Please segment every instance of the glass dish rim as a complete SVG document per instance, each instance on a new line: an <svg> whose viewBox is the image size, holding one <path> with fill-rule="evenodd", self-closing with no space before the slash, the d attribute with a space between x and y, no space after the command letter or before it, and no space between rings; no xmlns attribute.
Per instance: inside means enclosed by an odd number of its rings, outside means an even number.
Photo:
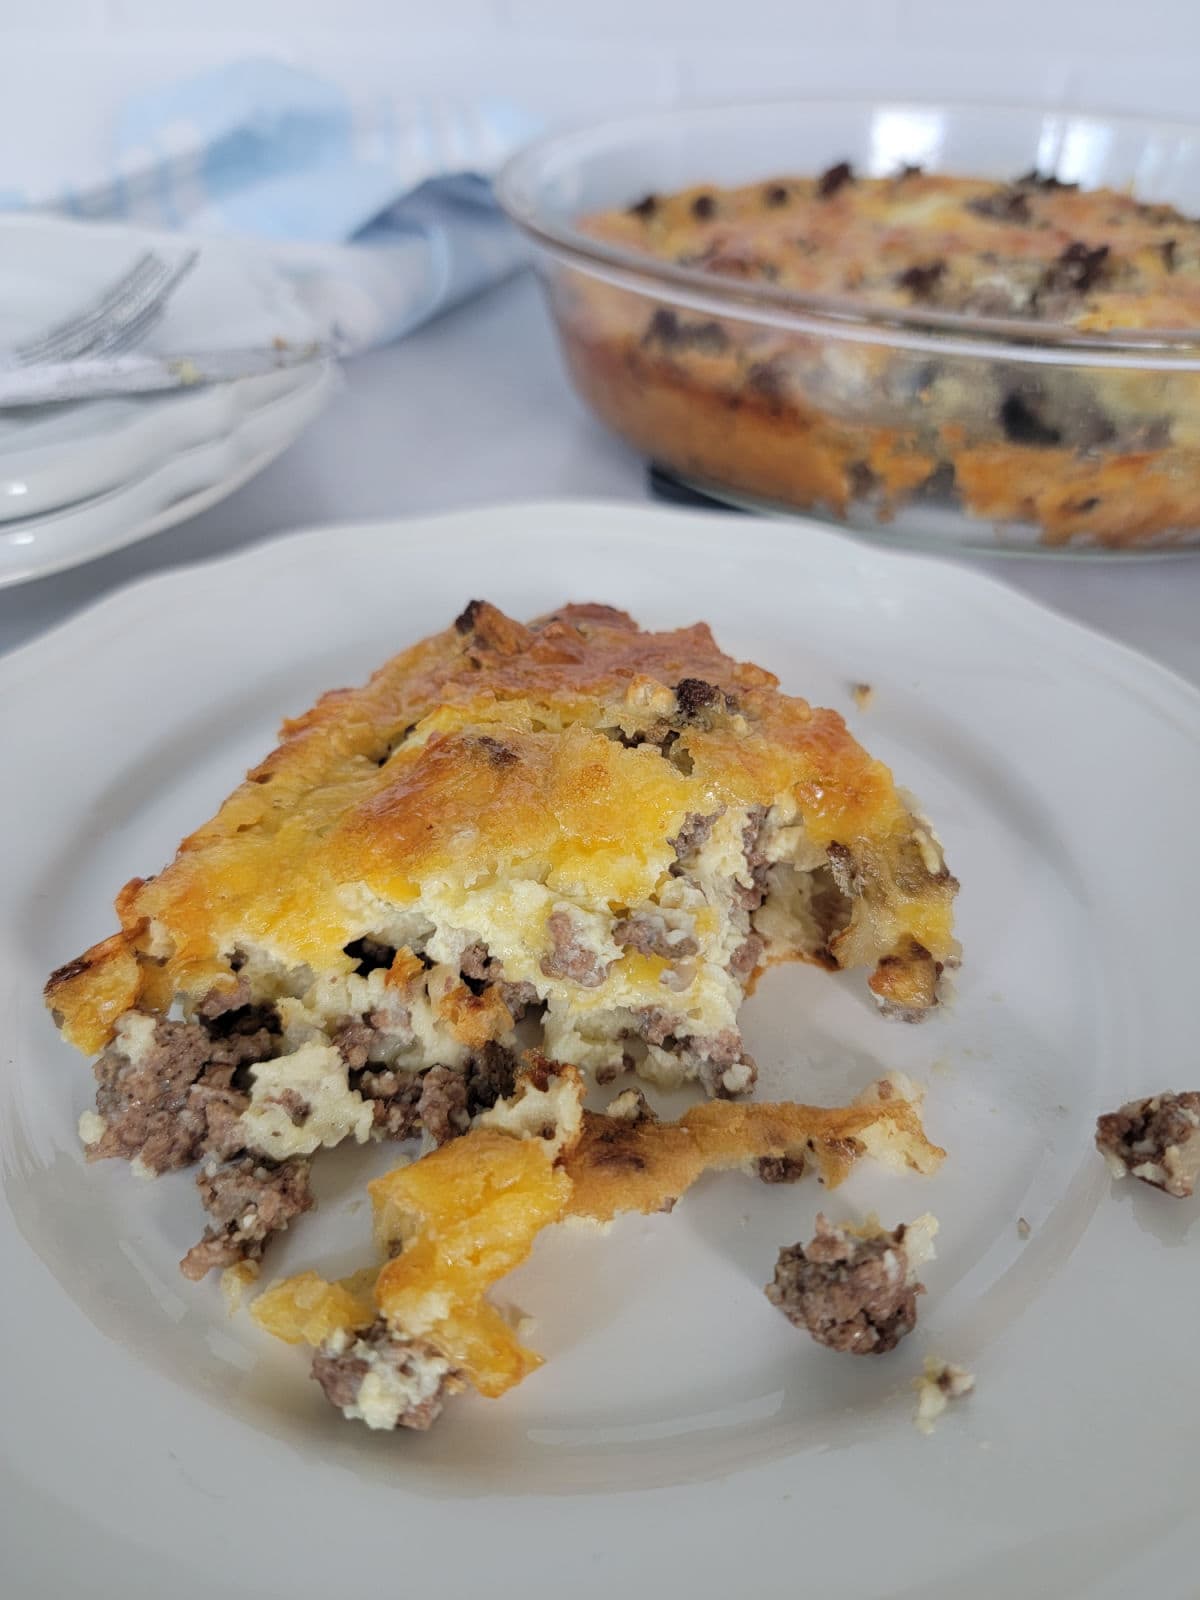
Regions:
<svg viewBox="0 0 1200 1600"><path fill-rule="evenodd" d="M1027 103L879 97L789 95L762 99L695 102L593 121L546 134L528 143L507 160L495 179L495 195L503 211L528 237L554 257L624 288L710 313L853 342L875 342L915 350L1042 363L1072 363L1160 370L1200 370L1200 329L1079 330L1067 324L934 311L919 307L882 308L865 304L853 296L806 295L765 283L750 286L594 239L543 214L535 200L527 201L524 192L537 193L535 180L548 161L606 138L642 136L689 119L788 109L816 111L824 107L847 110L1039 117L1190 135L1200 144L1200 122Z"/></svg>

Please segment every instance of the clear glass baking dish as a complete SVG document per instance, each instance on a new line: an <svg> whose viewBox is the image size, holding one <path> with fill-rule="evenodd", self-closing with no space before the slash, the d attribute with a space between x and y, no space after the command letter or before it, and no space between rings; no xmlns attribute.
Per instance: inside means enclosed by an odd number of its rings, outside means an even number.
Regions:
<svg viewBox="0 0 1200 1600"><path fill-rule="evenodd" d="M845 160L866 176L890 176L904 166L1006 182L1031 169L1086 189L1108 187L1200 216L1200 126L1034 108L808 100L663 111L547 138L517 154L498 179L500 203L531 239L572 381L601 421L685 483L735 504L817 513L890 542L935 548L1124 554L1200 545L1200 328L1084 333L1068 325L902 308L876 309L853 296L805 297L766 282L719 277L589 236L577 223L588 215L703 184L726 186L820 173ZM748 353L772 383L745 384Z"/></svg>

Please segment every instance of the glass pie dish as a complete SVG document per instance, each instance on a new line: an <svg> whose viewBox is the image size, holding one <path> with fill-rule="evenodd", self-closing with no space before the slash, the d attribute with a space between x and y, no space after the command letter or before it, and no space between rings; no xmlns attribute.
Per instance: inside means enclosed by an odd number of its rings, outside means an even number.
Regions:
<svg viewBox="0 0 1200 1600"><path fill-rule="evenodd" d="M1045 109L808 100L664 111L547 138L518 154L499 178L503 207L531 239L573 385L603 422L676 479L733 504L820 514L891 543L984 551L1133 553L1200 545L1200 222L1200 127ZM937 260L892 278L916 289L905 295L796 287L784 272L748 269L722 241L721 214L779 208L775 236L796 259L813 245L784 226L789 201L834 194L854 176L897 186L911 173L931 196L939 180L977 179L977 193L958 234L939 234ZM1012 239L1014 217L1027 224L1028 250L1057 250L1039 281L1069 285L1019 308L976 293L957 305L918 290L955 279L962 255L1010 266L987 247L990 237ZM1119 313L1073 317L1071 296L1103 269L1118 286ZM1091 241L1083 244L1052 213L1090 207ZM870 281L874 263L866 260L847 275ZM663 216L684 216L682 228L665 229ZM691 227L704 249L685 249Z"/></svg>

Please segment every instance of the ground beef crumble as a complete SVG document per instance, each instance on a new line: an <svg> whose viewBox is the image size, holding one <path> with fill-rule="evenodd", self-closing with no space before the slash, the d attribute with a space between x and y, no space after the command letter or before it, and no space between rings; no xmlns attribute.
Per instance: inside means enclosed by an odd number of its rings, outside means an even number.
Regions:
<svg viewBox="0 0 1200 1600"><path fill-rule="evenodd" d="M830 198L846 185L853 182L854 176L851 164L846 161L841 161L823 172L817 181L817 193L822 198Z"/></svg>
<svg viewBox="0 0 1200 1600"><path fill-rule="evenodd" d="M419 1132L420 1122L418 1108L421 1092L421 1075L382 1067L350 1074L351 1087L372 1104L375 1134L379 1137L400 1140L412 1138Z"/></svg>
<svg viewBox="0 0 1200 1600"><path fill-rule="evenodd" d="M635 1125L659 1120L658 1116L641 1089L632 1086L620 1094L605 1108L605 1114L609 1117Z"/></svg>
<svg viewBox="0 0 1200 1600"><path fill-rule="evenodd" d="M363 1069L368 1063L370 1051L378 1031L362 1019L346 1021L330 1033L330 1041L339 1051L349 1070L356 1071Z"/></svg>
<svg viewBox="0 0 1200 1600"><path fill-rule="evenodd" d="M947 269L945 260L938 259L922 264L915 264L902 271L896 278L897 285L909 291L915 300L927 300L932 298Z"/></svg>
<svg viewBox="0 0 1200 1600"><path fill-rule="evenodd" d="M676 685L677 719L682 722L703 722L708 714L723 712L728 708L728 697L716 686L698 678L684 678Z"/></svg>
<svg viewBox="0 0 1200 1600"><path fill-rule="evenodd" d="M753 1059L745 1050L740 1033L736 1028L727 1028L712 1036L688 1040L687 1053L697 1067L700 1081L713 1098L726 1098L750 1092L757 1078L757 1068Z"/></svg>
<svg viewBox="0 0 1200 1600"><path fill-rule="evenodd" d="M923 1287L911 1281L904 1245L905 1226L863 1240L832 1224L819 1213L813 1240L806 1246L795 1244L781 1250L772 1283L766 1287L766 1296L796 1326L807 1330L817 1342L839 1351L861 1354L879 1354L892 1350L915 1325L917 1318L916 1297Z"/></svg>
<svg viewBox="0 0 1200 1600"><path fill-rule="evenodd" d="M736 908L749 912L757 910L766 898L770 868L762 843L766 829L767 807L756 806L749 809L743 832L743 847L746 859L746 867L751 880L750 885L735 883L733 897Z"/></svg>
<svg viewBox="0 0 1200 1600"><path fill-rule="evenodd" d="M465 947L459 959L460 970L464 981L477 994L490 985L498 985L504 1002L516 1022L529 1007L538 1003L540 998L536 987L527 981L510 982L506 979L502 963L490 955L485 944L477 941Z"/></svg>
<svg viewBox="0 0 1200 1600"><path fill-rule="evenodd" d="M1032 220L1032 213L1027 195L1017 185L1006 185L989 194L973 198L965 202L965 209L979 216L1010 223L1025 223Z"/></svg>
<svg viewBox="0 0 1200 1600"><path fill-rule="evenodd" d="M363 1382L368 1373L381 1367L390 1368L402 1384L415 1378L417 1365L432 1362L445 1364L436 1349L423 1340L399 1338L381 1317L360 1333L342 1351L323 1347L313 1355L312 1374L332 1404L343 1411L357 1406ZM460 1376L454 1369L447 1367L433 1391L399 1411L393 1426L423 1431L428 1429L441 1413L446 1396L463 1388Z"/></svg>
<svg viewBox="0 0 1200 1600"><path fill-rule="evenodd" d="M517 1066L517 1058L513 1051L491 1040L471 1058L466 1071L467 1107L472 1118L482 1110L491 1109L499 1099L510 1097L514 1091Z"/></svg>
<svg viewBox="0 0 1200 1600"><path fill-rule="evenodd" d="M249 1008L252 996L248 980L239 977L232 986L214 987L196 1006L196 1016L203 1021L213 1021L233 1011Z"/></svg>
<svg viewBox="0 0 1200 1600"><path fill-rule="evenodd" d="M1178 1198L1192 1195L1200 1168L1200 1092L1165 1093L1126 1103L1115 1112L1100 1116L1097 1123L1096 1144L1115 1177L1131 1175Z"/></svg>
<svg viewBox="0 0 1200 1600"><path fill-rule="evenodd" d="M301 1127L308 1121L312 1113L312 1104L293 1088L285 1088L275 1094L267 1097L269 1102L279 1105L286 1113L294 1126Z"/></svg>
<svg viewBox="0 0 1200 1600"><path fill-rule="evenodd" d="M242 1149L243 1135L240 1119L249 1102L248 1094L233 1087L233 1081L238 1070L231 1065L209 1067L189 1091L187 1105L181 1119L185 1123L196 1117L203 1116L204 1129L198 1148L224 1159ZM147 1159L143 1148L142 1161Z"/></svg>
<svg viewBox="0 0 1200 1600"><path fill-rule="evenodd" d="M438 1146L467 1130L471 1121L467 1103L467 1082L464 1073L452 1068L440 1065L431 1067L422 1075L420 1096L417 1109L420 1124Z"/></svg>
<svg viewBox="0 0 1200 1600"><path fill-rule="evenodd" d="M669 930L663 920L636 914L615 920L612 931L613 941L621 947L672 961L685 959L698 954L699 946L696 940L687 934L673 942L669 937Z"/></svg>
<svg viewBox="0 0 1200 1600"><path fill-rule="evenodd" d="M528 1009L540 1004L540 996L536 987L530 982L524 980L513 982L502 980L499 985L502 998L514 1021L519 1021Z"/></svg>
<svg viewBox="0 0 1200 1600"><path fill-rule="evenodd" d="M1101 280L1108 267L1110 248L1107 244L1091 247L1080 241L1074 241L1066 246L1053 264L1045 270L1041 287L1045 291L1061 291L1084 294Z"/></svg>
<svg viewBox="0 0 1200 1600"><path fill-rule="evenodd" d="M757 1175L762 1182L770 1184L785 1184L797 1182L805 1175L807 1165L803 1156L797 1157L761 1157L757 1164Z"/></svg>
<svg viewBox="0 0 1200 1600"><path fill-rule="evenodd" d="M718 811L711 814L692 813L687 816L676 837L669 841L675 850L678 864L695 855L707 843L714 825L721 813Z"/></svg>
<svg viewBox="0 0 1200 1600"><path fill-rule="evenodd" d="M568 911L560 909L552 912L547 920L547 928L551 941L551 951L542 959L541 969L546 976L565 979L589 988L602 986L607 976L609 963L601 960L597 952L582 942L576 925Z"/></svg>
<svg viewBox="0 0 1200 1600"><path fill-rule="evenodd" d="M744 987L760 962L764 952L764 944L761 938L753 934L748 936L733 952L727 965L729 971Z"/></svg>
<svg viewBox="0 0 1200 1600"><path fill-rule="evenodd" d="M460 972L465 980L486 984L495 981L495 973L500 964L492 961L485 944L477 941L464 947L459 959Z"/></svg>
<svg viewBox="0 0 1200 1600"><path fill-rule="evenodd" d="M183 1273L196 1281L214 1267L223 1267L244 1260L260 1260L268 1237L286 1228L292 1219L311 1208L314 1203L309 1187L309 1161L305 1156L278 1163L246 1151L223 1164L210 1156L196 1177L203 1205L213 1219L202 1240L189 1251L181 1263Z"/></svg>
<svg viewBox="0 0 1200 1600"><path fill-rule="evenodd" d="M278 1049L278 1021L272 1008L249 1006L219 1011L204 1021L181 1022L162 1019L155 1022L151 1045L137 1062L131 1060L119 1038L97 1059L94 1069L98 1084L96 1108L105 1125L103 1135L86 1149L90 1160L116 1156L139 1161L143 1170L156 1174L192 1164L205 1149L227 1150L235 1121L249 1102L238 1069L270 1057Z"/></svg>

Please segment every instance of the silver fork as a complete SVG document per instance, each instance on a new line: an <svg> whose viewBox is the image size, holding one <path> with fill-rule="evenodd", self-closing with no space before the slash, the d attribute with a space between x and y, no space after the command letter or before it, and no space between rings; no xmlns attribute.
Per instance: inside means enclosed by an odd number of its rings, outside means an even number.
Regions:
<svg viewBox="0 0 1200 1600"><path fill-rule="evenodd" d="M162 317L170 297L195 264L199 252L192 249L170 263L153 250L142 253L133 266L101 292L98 297L40 335L15 346L0 361L7 365L26 366L65 362L82 358L117 354L138 344Z"/></svg>

